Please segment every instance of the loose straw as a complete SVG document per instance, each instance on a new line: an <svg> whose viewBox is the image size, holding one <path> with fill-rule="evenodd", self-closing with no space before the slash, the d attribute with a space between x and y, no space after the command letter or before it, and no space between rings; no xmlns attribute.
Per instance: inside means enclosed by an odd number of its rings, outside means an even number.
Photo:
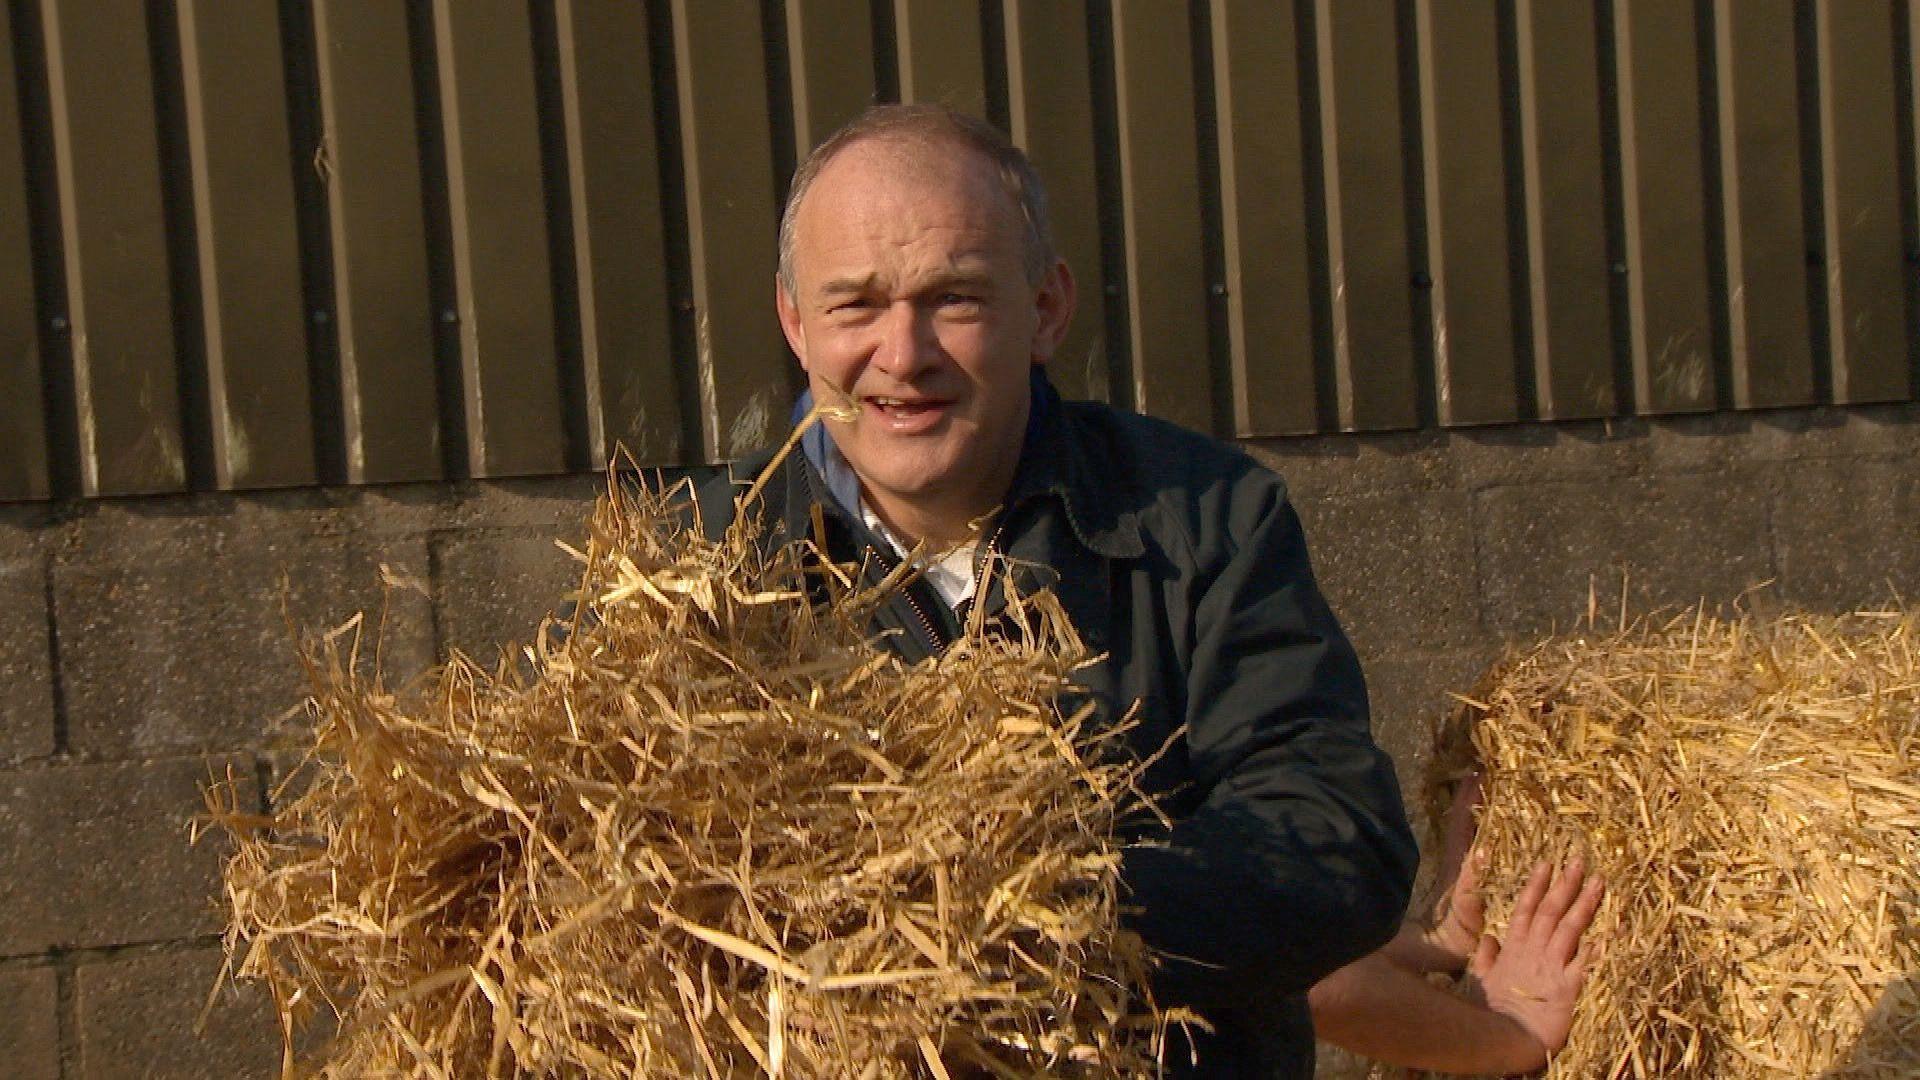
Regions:
<svg viewBox="0 0 1920 1080"><path fill-rule="evenodd" d="M1115 731L1073 706L1068 677L1090 659L1050 596L1014 601L1011 635L974 630L937 659L908 668L869 638L869 616L885 595L792 546L767 554L747 525L712 543L684 526L683 501L614 485L593 516L571 633L541 632L518 660L490 671L459 655L400 693L360 669L358 623L309 649L311 748L264 820L243 811L230 784L210 792L215 818L238 842L225 873L230 969L272 993L290 1047L321 1019L340 1033L288 1069L330 1076L1152 1076L1167 1020L1144 995L1148 958L1138 938L1119 929L1118 818L1140 809Z"/></svg>

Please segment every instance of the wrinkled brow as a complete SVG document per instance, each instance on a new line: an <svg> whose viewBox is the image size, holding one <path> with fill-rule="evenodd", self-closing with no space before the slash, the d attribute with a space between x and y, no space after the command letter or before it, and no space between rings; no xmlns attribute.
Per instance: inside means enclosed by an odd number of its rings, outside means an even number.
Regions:
<svg viewBox="0 0 1920 1080"><path fill-rule="evenodd" d="M974 260L964 260L959 264L916 281L914 291L920 293L962 287L977 290L990 289L994 283L992 274L983 268L979 269L969 265ZM878 278L873 274L831 278L818 286L815 293L822 299L853 295L862 295L876 290Z"/></svg>

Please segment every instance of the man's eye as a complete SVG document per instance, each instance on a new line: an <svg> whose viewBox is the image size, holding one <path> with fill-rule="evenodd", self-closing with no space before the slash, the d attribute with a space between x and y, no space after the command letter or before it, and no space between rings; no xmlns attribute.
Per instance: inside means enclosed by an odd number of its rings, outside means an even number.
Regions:
<svg viewBox="0 0 1920 1080"><path fill-rule="evenodd" d="M975 295L960 293L949 293L941 295L940 302L943 306L973 306L981 303L981 298Z"/></svg>

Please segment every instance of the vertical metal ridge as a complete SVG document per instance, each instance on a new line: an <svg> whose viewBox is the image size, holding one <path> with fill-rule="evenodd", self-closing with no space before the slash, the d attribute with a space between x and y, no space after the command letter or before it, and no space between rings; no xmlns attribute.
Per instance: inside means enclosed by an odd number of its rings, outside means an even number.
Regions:
<svg viewBox="0 0 1920 1080"><path fill-rule="evenodd" d="M777 189L783 201L793 167L832 132L876 101L876 52L874 8L867 0L786 0L784 24L779 28L781 72L777 75L769 68L770 79L785 78L784 88L775 88L783 96L785 116L775 122L784 122L789 146L776 156Z"/></svg>
<svg viewBox="0 0 1920 1080"><path fill-rule="evenodd" d="M159 181L165 227L175 366L187 487L193 490L216 490L227 470L226 454L217 435L215 418L226 410L225 389L216 367L217 336L210 341L207 313L220 302L217 291L209 295L205 272L210 261L203 252L205 193L196 181L187 95L180 0L148 0L147 31L160 166Z"/></svg>
<svg viewBox="0 0 1920 1080"><path fill-rule="evenodd" d="M979 14L981 49L984 78L984 117L1003 132L1010 132L1012 126L1010 100L1009 69L1007 51L1007 26L1004 0L979 0Z"/></svg>
<svg viewBox="0 0 1920 1080"><path fill-rule="evenodd" d="M1618 392L1625 367L1624 327L1619 321L1624 280L1612 267L1625 264L1621 251L1617 132L1613 121L1609 10L1597 11L1583 0L1516 0L1511 10L1517 103L1516 140L1521 195L1514 205L1525 221L1514 228L1514 242L1522 247L1526 287L1516 306L1524 308L1531 333L1520 351L1529 353L1533 415L1551 420L1611 415L1626 398Z"/></svg>
<svg viewBox="0 0 1920 1080"><path fill-rule="evenodd" d="M792 174L797 164L794 87L791 71L791 54L784 0L762 0L761 12L763 61L768 110L773 191L777 225L779 210L783 208Z"/></svg>
<svg viewBox="0 0 1920 1080"><path fill-rule="evenodd" d="M1408 69L1402 20L1408 10L1392 0L1315 0L1314 17L1330 293L1329 306L1338 427L1343 430L1405 429L1419 425L1431 399L1429 364L1423 364L1418 341L1426 337L1415 321L1424 314L1416 304L1413 228L1418 226L1409 178L1418 161L1419 141L1407 133ZM1395 53L1389 64L1378 55L1384 47Z"/></svg>
<svg viewBox="0 0 1920 1080"><path fill-rule="evenodd" d="M446 479L463 480L474 475L468 452L465 382L452 239L453 224L444 136L445 122L438 65L438 37L433 0L406 0L409 19L409 32L423 215L423 232L427 248L428 291L434 315L433 332L441 468Z"/></svg>
<svg viewBox="0 0 1920 1080"><path fill-rule="evenodd" d="M1099 202L1101 261L1104 288L1109 401L1120 408L1137 409L1129 295L1125 215L1121 179L1113 10L1113 0L1090 0L1087 7L1090 81L1093 95L1094 151Z"/></svg>
<svg viewBox="0 0 1920 1080"><path fill-rule="evenodd" d="M1711 343L1711 361L1715 403L1733 402L1733 365L1729 337L1728 240L1729 228L1724 191L1722 105L1720 92L1722 68L1731 66L1731 58L1723 55L1715 0L1694 0L1696 32L1696 75L1700 108L1699 154L1702 165L1703 222L1705 227L1707 304Z"/></svg>
<svg viewBox="0 0 1920 1080"><path fill-rule="evenodd" d="M1817 401L1833 402L1833 353L1831 345L1827 282L1829 252L1826 222L1826 174L1823 149L1824 110L1822 104L1824 94L1817 55L1821 33L1812 3L1795 3L1795 78L1800 124L1800 164L1802 183L1802 225L1805 236L1806 296L1813 361L1814 393Z"/></svg>
<svg viewBox="0 0 1920 1080"><path fill-rule="evenodd" d="M1207 400L1208 431L1224 438L1238 434L1235 369L1228 319L1228 293L1224 248L1223 199L1218 105L1215 97L1218 61L1214 54L1213 13L1209 4L1196 2L1189 9L1197 184L1199 197L1200 267L1205 299L1205 349L1210 393Z"/></svg>
<svg viewBox="0 0 1920 1080"><path fill-rule="evenodd" d="M191 190L201 372L205 378L206 446L214 486L224 489L309 485L316 480L307 332L303 301L286 64L279 4L229 5L213 0L173 0L179 106L162 111L181 120L186 148L185 169ZM196 357L183 348L184 368L194 370Z"/></svg>
<svg viewBox="0 0 1920 1080"><path fill-rule="evenodd" d="M114 0L116 7L102 12L99 0L84 19L57 0L42 0L40 30L46 58L47 112L52 139L52 188L57 194L65 315L70 320L71 382L79 493L89 496L181 490L187 476L181 424L165 210L161 203L161 159L146 6L136 0Z"/></svg>
<svg viewBox="0 0 1920 1080"><path fill-rule="evenodd" d="M1728 129L1718 134L1716 153L1708 153L1709 176L1719 196L1720 244L1712 259L1721 266L1723 339L1727 362L1727 399L1737 404L1752 400L1752 376L1748 361L1752 353L1751 330L1746 314L1746 238L1739 220L1742 211L1744 179L1739 173L1740 127L1744 103L1739 100L1739 58L1734 52L1734 14L1726 9L1727 0L1706 0L1706 4L1721 8L1712 14L1715 51L1724 58L1715 67L1713 106L1714 127Z"/></svg>
<svg viewBox="0 0 1920 1080"><path fill-rule="evenodd" d="M1920 398L1920 146L1916 146L1916 129L1920 127L1920 87L1916 87L1916 76L1920 74L1920 55L1916 55L1916 38L1920 36L1920 5L1911 0L1895 0L1893 38L1896 73L1896 148L1900 184L1905 293L1911 398Z"/></svg>
<svg viewBox="0 0 1920 1080"><path fill-rule="evenodd" d="M1216 372L1216 388L1228 394L1226 417L1239 437L1297 434L1319 430L1323 416L1315 382L1319 359L1314 294L1319 285L1310 266L1317 246L1308 208L1306 181L1316 167L1308 160L1301 52L1301 4L1291 0L1214 0L1207 28L1212 77L1203 81L1213 106L1206 144L1214 149L1204 187L1218 190L1218 213L1206 226L1218 249L1210 255L1209 278L1217 292L1225 370Z"/></svg>
<svg viewBox="0 0 1920 1080"><path fill-rule="evenodd" d="M899 61L900 45L894 0L871 0L871 25L876 103L898 103L902 101L902 73Z"/></svg>
<svg viewBox="0 0 1920 1080"><path fill-rule="evenodd" d="M1512 239L1507 230L1513 213L1506 200L1511 188L1507 144L1502 21L1496 0L1417 0L1414 33L1419 95L1412 109L1419 116L1421 214L1411 214L1415 272L1423 265L1429 281L1427 331L1436 421L1446 426L1508 422L1519 416Z"/></svg>
<svg viewBox="0 0 1920 1080"><path fill-rule="evenodd" d="M1337 116L1338 103L1337 73L1334 61L1334 13L1330 0L1313 0L1317 86L1318 128L1322 134L1322 204L1330 288L1330 363L1335 405L1336 429L1349 432L1357 426L1354 407L1354 378L1349 330L1352 318L1347 286L1348 250L1345 197L1342 185L1339 141L1342 125Z"/></svg>
<svg viewBox="0 0 1920 1080"><path fill-rule="evenodd" d="M1078 304L1067 334L1046 365L1056 386L1069 398L1108 398L1112 381L1106 338L1107 299L1101 258L1100 189L1094 144L1093 95L1085 0L1001 0L1009 134L1024 149L1046 182L1055 252L1068 263L1077 283Z"/></svg>
<svg viewBox="0 0 1920 1080"><path fill-rule="evenodd" d="M940 103L974 116L986 116L985 68L983 34L977 0L892 0L900 100L912 103Z"/></svg>
<svg viewBox="0 0 1920 1080"><path fill-rule="evenodd" d="M1819 26L1818 59L1820 74L1828 297L1834 398L1843 404L1906 400L1916 391L1910 375L1912 342L1907 336L1905 266L1898 235L1900 221L1892 34L1893 9L1888 0L1816 0L1815 17Z"/></svg>
<svg viewBox="0 0 1920 1080"><path fill-rule="evenodd" d="M46 384L54 350L43 314L31 189L35 180L29 145L33 125L40 121L29 104L29 85L34 64L27 41L28 31L12 14L10 4L0 3L0 446L0 502L15 499L42 499L51 495Z"/></svg>
<svg viewBox="0 0 1920 1080"><path fill-rule="evenodd" d="M1127 284L1135 407L1194 429L1213 429L1210 368L1193 364L1190 353L1207 339L1207 292L1202 255L1193 51L1185 5L1131 3L1114 7L1112 23L1119 167L1128 275Z"/></svg>
<svg viewBox="0 0 1920 1080"><path fill-rule="evenodd" d="M290 163L295 204L301 283L301 318L306 327L309 394L316 479L319 484L348 483L333 253L330 238L334 230L323 171L326 165L324 124L313 0L280 0L279 20L285 65Z"/></svg>
<svg viewBox="0 0 1920 1080"><path fill-rule="evenodd" d="M1442 394L1452 397L1452 386L1443 381L1437 353L1441 345L1435 291L1436 273L1430 200L1426 179L1430 141L1425 127L1426 99L1433 88L1425 85L1420 52L1423 36L1420 31L1421 0L1396 0L1393 13L1397 119L1401 136L1400 162L1404 259L1406 271L1413 399L1411 419L1401 419L1389 426L1426 428L1437 426L1453 411L1449 403L1443 411Z"/></svg>
<svg viewBox="0 0 1920 1080"><path fill-rule="evenodd" d="M1620 87L1620 43L1618 39L1616 0L1596 0L1595 15L1596 69L1599 80L1599 114L1609 282L1609 320L1612 331L1612 415L1627 415L1635 412L1631 298L1629 278L1626 199L1627 177L1621 118L1624 110Z"/></svg>
<svg viewBox="0 0 1920 1080"><path fill-rule="evenodd" d="M1707 281L1705 162L1701 159L1697 13L1692 5L1663 0L1614 0L1626 252L1636 408L1650 414L1704 411L1717 407L1712 368L1714 345Z"/></svg>
<svg viewBox="0 0 1920 1080"><path fill-rule="evenodd" d="M657 160L666 265L666 285L670 307L669 336L679 428L677 463L703 461L703 422L699 380L696 370L699 340L692 274L690 225L686 179L686 150L682 129L675 19L670 0L647 0L648 55L652 58L652 92L658 151Z"/></svg>
<svg viewBox="0 0 1920 1080"><path fill-rule="evenodd" d="M66 263L69 240L64 229L50 84L50 62L39 4L34 0L10 0L15 38L14 58L18 66L20 116L24 134L22 150L35 296L35 330L39 340L49 496L58 499L83 495L82 452Z"/></svg>
<svg viewBox="0 0 1920 1080"><path fill-rule="evenodd" d="M1533 290L1531 284L1536 271L1529 231L1533 193L1529 191L1524 114L1518 0L1500 0L1495 8L1503 158L1502 180L1506 203L1506 257L1508 269L1507 287L1510 304L1511 371L1515 389L1515 419L1526 421L1540 419L1541 387L1537 379Z"/></svg>
<svg viewBox="0 0 1920 1080"><path fill-rule="evenodd" d="M1812 349L1806 306L1806 249L1797 84L1778 75L1794 67L1794 14L1789 0L1713 0L1713 35L1717 46L1712 90L1718 147L1708 148L1710 202L1718 199L1710 221L1717 223L1718 321L1727 371L1721 399L1741 409L1806 404L1813 400Z"/></svg>
<svg viewBox="0 0 1920 1080"><path fill-rule="evenodd" d="M547 248L559 413L562 429L561 464L568 471L585 473L604 466L603 437L596 438L596 423L585 365L574 196L576 185L568 145L567 104L557 26L565 1L528 0L528 19L533 55L534 90Z"/></svg>
<svg viewBox="0 0 1920 1080"><path fill-rule="evenodd" d="M562 471L565 455L547 226L536 78L529 11L512 0L435 0L434 18L463 367L467 454L473 473L486 476L537 475Z"/></svg>
<svg viewBox="0 0 1920 1080"><path fill-rule="evenodd" d="M699 390L702 403L703 447L710 460L736 457L772 440L783 428L797 369L789 361L767 297L775 269L773 165L759 9L674 0L674 30L693 288L697 317Z"/></svg>
<svg viewBox="0 0 1920 1080"><path fill-rule="evenodd" d="M346 483L435 480L446 475L447 431L441 398L444 388L440 314L449 309L434 274L445 274L444 251L436 270L435 243L445 243L433 208L444 203L427 172L438 121L421 98L420 50L432 31L419 25L425 14L420 6L358 0L304 0L310 9L320 121L308 172L322 186L326 212L332 366L336 374L338 411L341 465Z"/></svg>
<svg viewBox="0 0 1920 1080"><path fill-rule="evenodd" d="M1304 210L1312 382L1314 398L1315 434L1339 430L1340 420L1334 333L1333 276L1327 183L1329 172L1321 95L1322 82L1316 0L1294 0L1297 19L1295 49L1300 100L1302 205Z"/></svg>
<svg viewBox="0 0 1920 1080"><path fill-rule="evenodd" d="M652 28L643 8L592 0L565 0L557 6L556 39L570 194L572 261L560 271L576 283L584 402L592 465L597 468L622 453L640 464L678 463L688 450L679 384L683 365L675 363L667 226L663 216L659 164L663 155L652 70Z"/></svg>

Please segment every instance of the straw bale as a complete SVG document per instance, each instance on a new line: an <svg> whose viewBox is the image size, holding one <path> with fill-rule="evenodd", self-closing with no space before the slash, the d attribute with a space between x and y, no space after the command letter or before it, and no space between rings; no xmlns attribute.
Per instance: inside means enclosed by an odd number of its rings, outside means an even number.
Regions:
<svg viewBox="0 0 1920 1080"><path fill-rule="evenodd" d="M1499 665L1457 711L1441 741L1459 767L1469 757L1485 778L1478 844L1486 854L1490 930L1503 931L1510 904L1534 861L1582 851L1608 882L1609 897L1588 936L1599 948L1568 1044L1548 1070L1551 1077L1920 1077L1920 951L1913 918L1920 903L1920 613L1885 610L1836 617L1713 615L1703 608L1663 622L1645 621L1550 640Z"/></svg>
<svg viewBox="0 0 1920 1080"><path fill-rule="evenodd" d="M1139 939L1119 928L1117 820L1143 807L1114 731L1072 706L1068 677L1088 656L1049 597L1015 602L1016 635L991 635L978 625L942 657L908 668L868 638L868 615L885 594L791 546L767 552L744 521L715 543L684 525L683 506L616 485L595 511L583 563L581 615L491 672L460 656L398 693L359 669L360 625L352 622L309 650L311 750L282 811L262 819L216 788L213 815L239 842L226 871L231 969L271 990L290 1042L311 1020L337 1017L341 1033L310 1066L325 1076L679 1076L1150 1075L1166 1022L1144 995L1148 958Z"/></svg>

